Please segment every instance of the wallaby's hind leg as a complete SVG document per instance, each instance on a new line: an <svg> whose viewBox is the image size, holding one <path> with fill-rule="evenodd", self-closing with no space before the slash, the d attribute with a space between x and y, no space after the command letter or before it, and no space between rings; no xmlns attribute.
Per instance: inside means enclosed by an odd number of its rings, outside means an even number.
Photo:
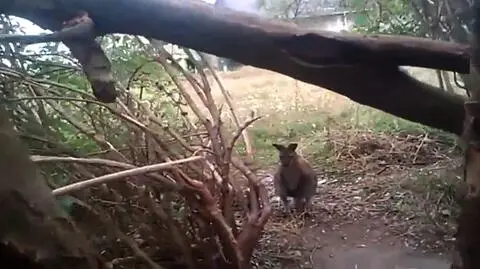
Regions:
<svg viewBox="0 0 480 269"><path fill-rule="evenodd" d="M294 198L295 206L295 210L296 208L297 213L303 213L305 211L306 207L306 199L303 197Z"/></svg>
<svg viewBox="0 0 480 269"><path fill-rule="evenodd" d="M314 193L315 195L314 187L316 187L308 184L304 184L302 191L300 196L295 198L295 203L296 211L299 213L309 213L312 209L312 200Z"/></svg>
<svg viewBox="0 0 480 269"><path fill-rule="evenodd" d="M287 195L287 191L285 187L281 182L281 177L279 173L277 172L274 177L274 187L276 195L279 196L280 199L282 204L283 209L285 212L289 212L289 205Z"/></svg>
<svg viewBox="0 0 480 269"><path fill-rule="evenodd" d="M282 205L284 211L288 213L290 209L289 204L288 198L287 197L286 192L287 191L284 190L280 191L279 195Z"/></svg>
<svg viewBox="0 0 480 269"><path fill-rule="evenodd" d="M312 210L311 199L305 198L299 198L295 200L295 205L297 215L298 214L303 215L307 217L312 217Z"/></svg>
<svg viewBox="0 0 480 269"><path fill-rule="evenodd" d="M312 210L313 205L312 204L312 197L308 198L307 199L306 206L308 210Z"/></svg>
<svg viewBox="0 0 480 269"><path fill-rule="evenodd" d="M307 197L305 202L305 211L309 213L309 214L311 213L313 208L312 207L312 197Z"/></svg>
<svg viewBox="0 0 480 269"><path fill-rule="evenodd" d="M310 213L312 209L312 199L313 197L316 193L317 181L315 176L310 176L302 183L305 183L301 186L300 197L295 202L299 204L296 207L299 212L303 213Z"/></svg>

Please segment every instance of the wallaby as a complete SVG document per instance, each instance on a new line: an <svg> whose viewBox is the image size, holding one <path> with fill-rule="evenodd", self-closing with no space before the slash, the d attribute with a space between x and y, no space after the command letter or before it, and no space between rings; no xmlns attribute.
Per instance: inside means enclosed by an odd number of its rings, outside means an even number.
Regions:
<svg viewBox="0 0 480 269"><path fill-rule="evenodd" d="M291 143L286 147L279 144L272 144L279 152L280 164L274 176L274 184L275 192L280 198L285 209L288 210L288 197L294 197L295 207L298 213L299 212L311 207L311 199L316 192L317 184L317 177L311 165L301 156L296 153L297 143Z"/></svg>

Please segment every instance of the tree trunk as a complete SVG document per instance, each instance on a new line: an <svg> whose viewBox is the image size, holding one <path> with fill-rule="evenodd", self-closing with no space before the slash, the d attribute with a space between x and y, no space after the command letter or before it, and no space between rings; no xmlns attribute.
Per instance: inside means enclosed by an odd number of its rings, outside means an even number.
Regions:
<svg viewBox="0 0 480 269"><path fill-rule="evenodd" d="M480 166L480 104L477 100L465 103L466 117L463 138L466 145L465 154L464 178L467 188L467 192L461 200L461 213L458 220L458 227L456 235L456 250L451 269L473 269L480 268L480 232L478 228L480 225L480 182L479 178Z"/></svg>
<svg viewBox="0 0 480 269"><path fill-rule="evenodd" d="M470 100L465 103L465 114L464 128L462 137L465 143L464 175L467 191L461 202L461 212L458 221L458 227L456 237L456 252L451 269L473 269L480 268L480 163L480 92L479 88L472 88L470 94ZM472 71L469 80L476 82L480 81L480 2L475 2L475 22L473 28L472 63Z"/></svg>

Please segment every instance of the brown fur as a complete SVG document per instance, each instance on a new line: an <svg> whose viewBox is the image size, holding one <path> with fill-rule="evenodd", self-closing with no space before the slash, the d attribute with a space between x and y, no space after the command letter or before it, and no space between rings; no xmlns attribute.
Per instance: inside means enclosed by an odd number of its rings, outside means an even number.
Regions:
<svg viewBox="0 0 480 269"><path fill-rule="evenodd" d="M297 211L303 211L306 209L311 207L311 200L316 191L318 179L310 163L295 152L297 145L296 143L290 143L287 147L277 144L272 145L279 151L280 163L274 177L274 186L276 194L280 197L285 209L288 209L288 202L287 197L293 197L295 202L295 207Z"/></svg>

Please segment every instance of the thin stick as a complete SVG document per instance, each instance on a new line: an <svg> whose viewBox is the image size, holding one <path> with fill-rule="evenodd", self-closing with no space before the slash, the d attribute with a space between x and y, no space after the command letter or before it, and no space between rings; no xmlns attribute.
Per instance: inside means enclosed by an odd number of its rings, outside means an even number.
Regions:
<svg viewBox="0 0 480 269"><path fill-rule="evenodd" d="M34 163L59 162L74 163L94 165L100 165L119 168L128 169L138 169L139 167L128 163L120 162L106 159L98 158L83 158L67 157L51 156L31 155L30 158ZM178 186L176 182L165 177L153 174L147 176L150 176L154 179L159 181L164 184L170 188L177 188Z"/></svg>
<svg viewBox="0 0 480 269"><path fill-rule="evenodd" d="M240 122L237 115L235 106L232 101L231 96L225 87L220 76L218 76L214 69L211 65L205 58L205 53L199 53L205 63L207 67L211 72L213 77L217 83L221 92L224 97L227 104L229 108L231 116L235 125L237 129L241 129ZM248 133L244 127L241 132L245 145L247 156L252 159L253 153L253 148L250 142L249 138Z"/></svg>
<svg viewBox="0 0 480 269"><path fill-rule="evenodd" d="M69 157L49 156L35 155L31 155L30 158L33 162L37 163L52 162L71 162L96 165L101 165L121 168L128 169L139 168L131 164L106 159L98 158L83 158Z"/></svg>
<svg viewBox="0 0 480 269"><path fill-rule="evenodd" d="M428 134L425 134L424 138L422 139L420 144L417 148L415 153L414 156L412 163L415 164L418 156L419 151L420 151L423 146L425 142L428 137Z"/></svg>
<svg viewBox="0 0 480 269"><path fill-rule="evenodd" d="M140 167L110 174L98 177L88 180L71 184L63 187L58 188L52 191L53 196L58 196L65 195L72 192L88 188L96 185L103 184L116 179L121 179L126 177L139 175L148 173L172 167L172 166L183 163L192 162L199 160L203 160L205 158L202 156L194 156L188 158L157 164Z"/></svg>
<svg viewBox="0 0 480 269"><path fill-rule="evenodd" d="M252 118L244 123L242 126L241 125L232 139L229 148L230 150L234 147L235 143L241 135L245 129L249 126L254 122L262 118L262 116L258 116L254 118Z"/></svg>

